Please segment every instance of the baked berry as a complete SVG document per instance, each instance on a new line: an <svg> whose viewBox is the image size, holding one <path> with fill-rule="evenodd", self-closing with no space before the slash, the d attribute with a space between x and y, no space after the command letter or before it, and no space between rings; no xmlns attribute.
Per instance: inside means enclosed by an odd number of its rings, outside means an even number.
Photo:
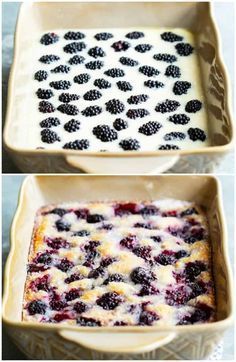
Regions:
<svg viewBox="0 0 236 362"><path fill-rule="evenodd" d="M163 40L168 42L172 42L181 41L183 40L183 37L176 34L172 32L165 32L161 34L162 41Z"/></svg>
<svg viewBox="0 0 236 362"><path fill-rule="evenodd" d="M159 150L179 150L179 147L176 145L171 144L168 144L164 145L160 145L158 149Z"/></svg>
<svg viewBox="0 0 236 362"><path fill-rule="evenodd" d="M95 89L91 90L85 93L83 97L86 100L91 101L96 100L102 97L102 93Z"/></svg>
<svg viewBox="0 0 236 362"><path fill-rule="evenodd" d="M130 39L138 39L144 37L144 33L139 31L132 31L134 32L130 32L126 34L126 37Z"/></svg>
<svg viewBox="0 0 236 362"><path fill-rule="evenodd" d="M41 138L42 142L50 144L61 140L59 136L58 137L57 133L47 128L41 131Z"/></svg>
<svg viewBox="0 0 236 362"><path fill-rule="evenodd" d="M140 212L139 213L144 217L158 215L159 211L157 207L154 205L148 205L144 207L140 210Z"/></svg>
<svg viewBox="0 0 236 362"><path fill-rule="evenodd" d="M75 233L74 231L73 236L77 236L82 237L91 235L90 234L90 232L86 230L81 230L76 232Z"/></svg>
<svg viewBox="0 0 236 362"><path fill-rule="evenodd" d="M61 217L62 217L70 211L68 211L62 208L55 208L50 211L46 213L48 214L52 214L57 215Z"/></svg>
<svg viewBox="0 0 236 362"><path fill-rule="evenodd" d="M181 132L171 132L169 133L164 136L164 140L167 141L174 141L172 140L180 141L185 139L186 137L185 133Z"/></svg>
<svg viewBox="0 0 236 362"><path fill-rule="evenodd" d="M104 57L106 54L102 48L97 46L94 47L89 49L88 54L92 57L96 58L100 57Z"/></svg>
<svg viewBox="0 0 236 362"><path fill-rule="evenodd" d="M192 289L191 294L191 299L194 298L195 298L203 294L207 293L207 287L206 283L201 280L197 281L193 282L195 283L190 283L189 286Z"/></svg>
<svg viewBox="0 0 236 362"><path fill-rule="evenodd" d="M135 47L134 49L138 52L142 53L146 53L146 52L151 50L152 46L153 45L147 44L140 44L136 46Z"/></svg>
<svg viewBox="0 0 236 362"><path fill-rule="evenodd" d="M44 45L50 45L55 43L59 41L59 36L56 34L52 32L51 33L47 33L42 36L40 40L40 43Z"/></svg>
<svg viewBox="0 0 236 362"><path fill-rule="evenodd" d="M124 104L120 101L117 99L112 99L105 103L106 107L106 111L110 112L112 114L118 114L123 112L125 108Z"/></svg>
<svg viewBox="0 0 236 362"><path fill-rule="evenodd" d="M139 318L139 325L144 325L151 326L155 321L159 320L159 318L157 314L155 312L151 311L142 311Z"/></svg>
<svg viewBox="0 0 236 362"><path fill-rule="evenodd" d="M33 260L37 263L43 264L50 265L52 261L52 257L50 253L51 252L45 252L43 253L42 253L38 255L37 254L36 260Z"/></svg>
<svg viewBox="0 0 236 362"><path fill-rule="evenodd" d="M63 219L60 219L56 221L55 224L56 228L59 232L64 231L70 231L70 229L71 225L67 222L62 220Z"/></svg>
<svg viewBox="0 0 236 362"><path fill-rule="evenodd" d="M127 203L116 204L114 208L114 212L116 216L120 216L133 214L137 214L138 212L139 211L136 203L129 203L131 202Z"/></svg>
<svg viewBox="0 0 236 362"><path fill-rule="evenodd" d="M69 40L80 40L84 38L85 38L85 34L81 32L77 31L77 32L72 31L68 31L64 36L64 39Z"/></svg>
<svg viewBox="0 0 236 362"><path fill-rule="evenodd" d="M60 60L60 57L56 55L50 54L52 55L45 55L40 57L39 60L41 62L45 64L51 64L53 62Z"/></svg>
<svg viewBox="0 0 236 362"><path fill-rule="evenodd" d="M40 314L45 314L46 312L47 306L43 301L37 300L39 301L33 301L28 304L27 309L29 314L31 315Z"/></svg>
<svg viewBox="0 0 236 362"><path fill-rule="evenodd" d="M171 306L176 306L185 305L191 298L191 288L190 288L186 285L182 285L171 288L170 286L166 291L165 298L167 304Z"/></svg>
<svg viewBox="0 0 236 362"><path fill-rule="evenodd" d="M128 122L123 120L124 119L118 118L113 122L113 127L118 131L120 131L124 129L127 129L128 127Z"/></svg>
<svg viewBox="0 0 236 362"><path fill-rule="evenodd" d="M149 270L145 268L141 267L137 267L131 272L130 277L132 281L136 284L148 284L152 281L156 279L153 273Z"/></svg>
<svg viewBox="0 0 236 362"><path fill-rule="evenodd" d="M155 242L156 242L160 243L162 240L163 239L159 236L151 236L150 239L151 239Z"/></svg>
<svg viewBox="0 0 236 362"><path fill-rule="evenodd" d="M113 263L113 262L117 261L117 259L113 257L106 257L106 258L101 260L101 263L100 263L102 267L107 267Z"/></svg>
<svg viewBox="0 0 236 362"><path fill-rule="evenodd" d="M146 80L148 81L144 81L144 86L148 87L149 88L162 88L164 87L164 83L154 80Z"/></svg>
<svg viewBox="0 0 236 362"><path fill-rule="evenodd" d="M104 224L102 225L97 229L102 230L107 230L108 231L113 229L113 225L111 224Z"/></svg>
<svg viewBox="0 0 236 362"><path fill-rule="evenodd" d="M123 321L116 321L114 324L114 326L127 326L127 323Z"/></svg>
<svg viewBox="0 0 236 362"><path fill-rule="evenodd" d="M71 85L70 81L62 80L58 81L54 81L50 82L50 86L55 89L58 90L66 90L70 88L71 86Z"/></svg>
<svg viewBox="0 0 236 362"><path fill-rule="evenodd" d="M86 208L81 208L74 211L74 212L76 215L78 219L86 219L89 213L89 210Z"/></svg>
<svg viewBox="0 0 236 362"><path fill-rule="evenodd" d="M99 139L103 142L110 142L118 138L117 132L112 129L107 125L99 125L93 128L93 134Z"/></svg>
<svg viewBox="0 0 236 362"><path fill-rule="evenodd" d="M136 247L132 250L135 255L147 261L150 260L151 256L151 250L152 250L150 246L140 246Z"/></svg>
<svg viewBox="0 0 236 362"><path fill-rule="evenodd" d="M66 131L70 133L75 132L80 129L80 122L78 120L72 119L71 120L66 123L65 122L64 128Z"/></svg>
<svg viewBox="0 0 236 362"><path fill-rule="evenodd" d="M130 250L133 250L135 247L137 243L137 237L134 235L130 235L126 237L121 240L120 243L121 246L126 248Z"/></svg>
<svg viewBox="0 0 236 362"><path fill-rule="evenodd" d="M68 272L68 270L72 269L74 267L74 263L65 258L61 260L59 264L56 265L57 268L64 272Z"/></svg>
<svg viewBox="0 0 236 362"><path fill-rule="evenodd" d="M49 266L44 266L46 265L40 266L33 264L29 264L27 267L27 272L30 273L34 273L43 272L49 269Z"/></svg>
<svg viewBox="0 0 236 362"><path fill-rule="evenodd" d="M152 225L151 225L147 223L142 223L138 222L134 224L135 229L136 228L140 228L149 229L149 230L153 229Z"/></svg>
<svg viewBox="0 0 236 362"><path fill-rule="evenodd" d="M69 115L76 115L80 112L79 111L77 107L77 106L69 104L62 104L58 106L57 111L58 109L61 113Z"/></svg>
<svg viewBox="0 0 236 362"><path fill-rule="evenodd" d="M74 79L73 79L75 83L82 84L86 83L90 80L91 76L89 74L85 73L81 74L80 74L74 77Z"/></svg>
<svg viewBox="0 0 236 362"><path fill-rule="evenodd" d="M159 70L158 70L153 67L145 65L146 66L143 66L139 67L139 72L149 77L155 76L159 74L160 73Z"/></svg>
<svg viewBox="0 0 236 362"><path fill-rule="evenodd" d="M44 291L48 292L50 291L49 280L49 275L44 275L44 276L40 278L40 277L35 280L31 282L29 287L34 291L36 292L41 290Z"/></svg>
<svg viewBox="0 0 236 362"><path fill-rule="evenodd" d="M159 53L157 54L156 54L152 57L157 61L163 61L167 63L172 63L177 61L177 57L174 55L163 53Z"/></svg>
<svg viewBox="0 0 236 362"><path fill-rule="evenodd" d="M115 50L115 52L125 51L131 46L129 42L125 41L120 41L122 40L115 42L110 46Z"/></svg>
<svg viewBox="0 0 236 362"><path fill-rule="evenodd" d="M195 214L198 215L198 211L194 208L189 208L187 209L182 212L181 212L180 216L183 217Z"/></svg>
<svg viewBox="0 0 236 362"><path fill-rule="evenodd" d="M135 139L129 138L127 139L121 140L121 143L120 141L119 145L122 149L126 151L130 150L131 151L138 150L140 147L140 143Z"/></svg>
<svg viewBox="0 0 236 362"><path fill-rule="evenodd" d="M91 61L85 64L85 67L88 69L93 70L100 69L104 66L104 62L100 61L101 60L97 60L95 61Z"/></svg>
<svg viewBox="0 0 236 362"><path fill-rule="evenodd" d="M107 279L105 280L103 284L106 285L107 285L111 282L124 282L124 277L120 274L117 273L109 275Z"/></svg>
<svg viewBox="0 0 236 362"><path fill-rule="evenodd" d="M79 289L76 289L74 288L69 291L70 292L65 293L65 298L67 302L70 301L77 299L79 296L80 298L81 293Z"/></svg>
<svg viewBox="0 0 236 362"><path fill-rule="evenodd" d="M133 88L131 84L129 82L125 81L118 81L117 84L118 88L122 91L126 92L127 91L131 91Z"/></svg>
<svg viewBox="0 0 236 362"><path fill-rule="evenodd" d="M122 69L118 68L111 68L104 72L104 74L113 78L122 77L126 74L125 73Z"/></svg>
<svg viewBox="0 0 236 362"><path fill-rule="evenodd" d="M52 73L68 73L70 71L70 67L65 65L60 65L51 70Z"/></svg>
<svg viewBox="0 0 236 362"><path fill-rule="evenodd" d="M94 327L101 326L101 322L94 319L92 318L81 317L77 318L77 324L80 326L90 327Z"/></svg>
<svg viewBox="0 0 236 362"><path fill-rule="evenodd" d="M188 56L193 53L194 48L189 44L187 43L179 43L175 45L175 47L177 51L177 53L181 56Z"/></svg>
<svg viewBox="0 0 236 362"><path fill-rule="evenodd" d="M174 85L173 90L174 94L178 95L187 94L189 88L191 88L191 83L187 81L176 81Z"/></svg>
<svg viewBox="0 0 236 362"><path fill-rule="evenodd" d="M149 136L155 134L159 131L162 126L160 123L154 121L150 121L145 124L144 124L140 127L139 127L138 131L143 134L147 136Z"/></svg>
<svg viewBox="0 0 236 362"><path fill-rule="evenodd" d="M83 302L81 301L77 302L73 305L73 310L77 312L79 314L83 313L87 311L89 307Z"/></svg>
<svg viewBox="0 0 236 362"><path fill-rule="evenodd" d="M68 62L70 65L74 65L83 64L85 60L85 58L83 56L75 55L74 56L70 58Z"/></svg>
<svg viewBox="0 0 236 362"><path fill-rule="evenodd" d="M166 68L165 75L168 77L176 78L180 78L181 76L181 72L179 67L174 65L170 65Z"/></svg>
<svg viewBox="0 0 236 362"><path fill-rule="evenodd" d="M43 89L39 88L36 93L37 97L40 99L50 99L54 95L51 89Z"/></svg>
<svg viewBox="0 0 236 362"><path fill-rule="evenodd" d="M149 96L145 94L142 94L138 95L130 96L127 100L128 103L131 104L138 104L144 102L146 102L149 97Z"/></svg>
<svg viewBox="0 0 236 362"><path fill-rule="evenodd" d="M105 272L104 268L100 266L99 267L90 271L88 275L88 278L93 279L98 279L99 277L104 276Z"/></svg>
<svg viewBox="0 0 236 362"><path fill-rule="evenodd" d="M174 252L170 250L164 250L163 252L156 257L154 258L156 262L160 264L165 266L167 265L171 265L175 263L176 261L176 259L175 252Z"/></svg>
<svg viewBox="0 0 236 362"><path fill-rule="evenodd" d="M148 115L149 115L149 111L145 109L141 108L136 108L138 109L129 109L126 114L128 118L134 119L138 118L142 118Z"/></svg>
<svg viewBox="0 0 236 362"><path fill-rule="evenodd" d="M204 271L206 270L206 266L203 262L199 261L194 261L196 262L191 262L187 263L185 268L184 272L186 279L186 280L191 282L195 281L196 277L200 275L202 271Z"/></svg>
<svg viewBox="0 0 236 362"><path fill-rule="evenodd" d="M98 78L100 79L96 79L94 82L94 85L98 87L100 89L106 89L111 87L111 83L108 81L102 78Z"/></svg>
<svg viewBox="0 0 236 362"><path fill-rule="evenodd" d="M104 294L99 298L98 299L96 303L104 309L107 310L114 310L123 300L123 299L120 295L115 292L109 292Z"/></svg>
<svg viewBox="0 0 236 362"><path fill-rule="evenodd" d="M60 100L58 101L65 103L69 103L69 102L78 100L80 97L79 95L75 94L65 93L61 93L58 99Z"/></svg>
<svg viewBox="0 0 236 362"><path fill-rule="evenodd" d="M159 293L159 290L154 287L155 286L149 285L143 285L140 290L138 294L140 296L155 295Z"/></svg>
<svg viewBox="0 0 236 362"><path fill-rule="evenodd" d="M74 42L70 43L63 47L64 52L67 53L71 54L79 52L86 48L86 46L84 42Z"/></svg>
<svg viewBox="0 0 236 362"><path fill-rule="evenodd" d="M105 32L100 32L102 33L98 33L94 36L96 40L101 41L105 41L111 38L113 38L113 35L111 33Z"/></svg>
<svg viewBox="0 0 236 362"><path fill-rule="evenodd" d="M47 71L41 70L37 71L34 75L34 79L40 82L46 80L48 76L48 75Z"/></svg>
<svg viewBox="0 0 236 362"><path fill-rule="evenodd" d="M74 140L76 141L66 143L63 147L63 149L67 149L80 150L88 149L90 144L89 145L89 141L86 139L82 139L80 140Z"/></svg>
<svg viewBox="0 0 236 362"><path fill-rule="evenodd" d="M38 108L39 112L44 113L53 113L55 111L55 107L52 105L53 104L47 101L41 101L39 102L39 106Z"/></svg>
<svg viewBox="0 0 236 362"><path fill-rule="evenodd" d="M189 255L185 250L181 250L177 252L176 251L175 256L177 260L182 258L185 257L189 256Z"/></svg>
<svg viewBox="0 0 236 362"><path fill-rule="evenodd" d="M121 64L133 67L133 66L137 66L139 64L138 61L132 59L127 57L121 57L119 60Z"/></svg>
<svg viewBox="0 0 236 362"><path fill-rule="evenodd" d="M81 274L77 273L76 273L74 274L73 274L66 278L64 281L66 284L69 284L75 281L83 279L83 276Z"/></svg>
<svg viewBox="0 0 236 362"><path fill-rule="evenodd" d="M181 319L178 325L185 325L194 324L200 322L205 322L210 319L211 316L213 312L213 309L209 306L204 303L197 303L196 307L194 311L191 315L187 315Z"/></svg>
<svg viewBox="0 0 236 362"><path fill-rule="evenodd" d="M49 304L51 309L55 311L60 311L64 309L67 305L64 301L60 300L58 296L57 296L51 300Z"/></svg>
<svg viewBox="0 0 236 362"><path fill-rule="evenodd" d="M99 106L98 106L94 105L96 106L91 106L87 107L81 112L83 116L90 117L96 116L100 114L102 112L102 108Z"/></svg>
<svg viewBox="0 0 236 362"><path fill-rule="evenodd" d="M190 118L184 114L175 114L171 116L167 119L171 122L175 124L182 125L186 125L188 122L189 124Z"/></svg>
<svg viewBox="0 0 236 362"><path fill-rule="evenodd" d="M51 238L47 237L46 239L45 237L45 241L49 247L53 249L58 250L62 248L67 248L65 249L69 248L69 244L65 239L61 238Z"/></svg>
<svg viewBox="0 0 236 362"><path fill-rule="evenodd" d="M189 128L187 132L189 136L189 138L193 141L198 141L198 140L203 142L204 141L205 141L207 137L206 136L205 132L202 129L198 128Z"/></svg>
<svg viewBox="0 0 236 362"><path fill-rule="evenodd" d="M98 214L89 214L87 217L87 223L91 223L89 224L93 223L92 224L100 222L104 220L104 217L102 215Z"/></svg>
<svg viewBox="0 0 236 362"><path fill-rule="evenodd" d="M155 108L156 112L166 113L176 111L180 105L180 103L179 102L174 100L166 99L166 100L160 103L159 102Z"/></svg>
<svg viewBox="0 0 236 362"><path fill-rule="evenodd" d="M202 102L198 100L190 100L192 101L188 101L185 107L185 111L189 113L195 113L199 111L200 109L201 111L202 106Z"/></svg>

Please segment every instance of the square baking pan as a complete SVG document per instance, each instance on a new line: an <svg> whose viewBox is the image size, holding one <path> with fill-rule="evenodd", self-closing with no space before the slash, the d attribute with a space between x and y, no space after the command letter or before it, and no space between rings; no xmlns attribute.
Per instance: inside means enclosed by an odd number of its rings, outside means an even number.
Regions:
<svg viewBox="0 0 236 362"><path fill-rule="evenodd" d="M15 342L26 354L31 359L127 359L131 357L137 359L203 359L209 355L232 322L232 285L227 246L227 234L225 225L222 205L221 190L219 183L213 176L172 176L166 175L154 176L28 176L25 180L21 189L18 205L11 229L11 247L6 266L3 305L3 318L9 332ZM48 204L75 201L96 201L153 200L165 198L173 198L195 202L205 208L208 218L212 251L212 265L216 291L216 321L212 323L182 326L156 327L137 326L129 327L81 327L59 324L46 324L22 322L22 306L27 267L28 254L36 211L44 205Z"/></svg>
<svg viewBox="0 0 236 362"><path fill-rule="evenodd" d="M171 172L210 172L221 157L232 148L233 140L233 126L230 108L230 93L226 71L222 61L221 47L218 32L209 2L129 2L84 3L76 2L24 2L20 8L15 35L15 46L14 57L10 75L9 84L7 112L4 134L4 143L19 168L24 172L72 172L78 172L79 169L89 173L136 173L164 172L171 168ZM146 27L179 27L188 29L194 33L199 57L199 64L208 117L208 127L211 146L189 150L178 150L145 152L141 151L135 152L130 151L122 152L102 152L62 150L27 149L26 140L20 133L20 128L28 129L31 120L27 118L27 106L24 102L24 92L32 76L31 71L26 71L24 76L20 75L19 70L23 68L28 69L22 58L26 46L30 48L33 37L40 32L45 32L55 29L88 28Z"/></svg>

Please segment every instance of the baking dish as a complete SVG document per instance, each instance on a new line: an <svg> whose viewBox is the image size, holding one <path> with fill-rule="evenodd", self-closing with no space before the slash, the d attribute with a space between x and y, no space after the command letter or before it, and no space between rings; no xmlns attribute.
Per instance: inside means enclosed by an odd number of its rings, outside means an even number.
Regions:
<svg viewBox="0 0 236 362"><path fill-rule="evenodd" d="M212 176L166 176L67 176L29 176L25 179L20 194L18 206L11 229L11 249L8 259L5 272L5 288L3 304L3 318L10 334L17 345L32 359L171 359L202 359L208 356L222 337L222 333L228 328L232 321L232 284L227 251L227 235L224 221L221 197L221 190L217 179ZM101 200L149 200L161 198L174 198L193 201L204 206L208 214L210 233L212 243L213 271L216 287L217 321L209 324L167 327L74 327L51 324L26 323L21 321L21 312L28 253L36 210L41 206L47 204L78 200L82 201Z"/></svg>
<svg viewBox="0 0 236 362"><path fill-rule="evenodd" d="M46 2L24 2L19 14L15 36L15 48L14 59L10 74L6 123L4 133L4 140L5 146L11 154L17 165L23 172L78 172L79 169L89 173L137 173L164 172L171 168L171 172L210 172L225 153L231 149L233 142L233 128L230 109L230 96L226 71L222 59L218 33L212 13L210 3L184 2L173 3L169 2L137 3L110 3ZM146 152L135 152L129 151L121 153L102 153L67 150L57 150L25 149L25 139L19 137L19 127L27 127L27 111L23 117L22 107L16 106L17 98L22 97L21 88L28 80L17 75L19 67L27 66L21 63L21 55L24 50L25 42L30 44L30 37L37 32L45 32L52 29L67 28L127 27L142 26L179 27L186 28L195 33L199 56L199 63L208 112L211 146L199 149ZM27 32L30 26L31 31Z"/></svg>

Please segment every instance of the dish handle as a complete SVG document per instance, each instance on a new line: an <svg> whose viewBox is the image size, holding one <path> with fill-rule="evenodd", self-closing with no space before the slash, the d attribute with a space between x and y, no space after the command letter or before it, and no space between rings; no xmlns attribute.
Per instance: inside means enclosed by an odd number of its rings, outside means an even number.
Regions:
<svg viewBox="0 0 236 362"><path fill-rule="evenodd" d="M103 353L142 353L149 352L153 350L161 347L169 343L176 337L176 333L172 332L163 334L150 333L152 334L144 333L92 333L80 332L64 330L63 329L58 332L60 337L78 344L83 347L87 349L91 349Z"/></svg>

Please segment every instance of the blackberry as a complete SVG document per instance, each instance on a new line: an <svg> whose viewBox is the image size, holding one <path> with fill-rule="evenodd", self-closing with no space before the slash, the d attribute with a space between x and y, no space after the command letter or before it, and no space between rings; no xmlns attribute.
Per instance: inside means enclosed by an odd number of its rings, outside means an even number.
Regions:
<svg viewBox="0 0 236 362"><path fill-rule="evenodd" d="M106 80L102 78L98 78L100 79L96 79L94 82L94 85L98 87L100 89L106 89L111 87L111 83Z"/></svg>
<svg viewBox="0 0 236 362"><path fill-rule="evenodd" d="M100 61L101 60L98 60L94 61L90 61L89 63L85 64L85 67L88 69L93 70L100 69L104 66L104 62Z"/></svg>
<svg viewBox="0 0 236 362"><path fill-rule="evenodd" d="M70 67L65 65L60 65L51 70L52 73L68 73L70 71Z"/></svg>
<svg viewBox="0 0 236 362"><path fill-rule="evenodd" d="M152 281L155 280L155 277L151 271L142 267L137 267L131 272L130 277L132 281L136 284L148 284Z"/></svg>
<svg viewBox="0 0 236 362"><path fill-rule="evenodd" d="M183 132L171 132L169 133L164 136L164 140L166 141L179 140L183 140L187 137L186 136Z"/></svg>
<svg viewBox="0 0 236 362"><path fill-rule="evenodd" d="M105 125L99 125L93 128L93 134L99 139L103 142L110 142L118 138L117 132L111 129L109 126Z"/></svg>
<svg viewBox="0 0 236 362"><path fill-rule="evenodd" d="M144 207L140 210L140 213L144 218L148 216L150 216L157 215L158 213L158 208L154 205L148 205Z"/></svg>
<svg viewBox="0 0 236 362"><path fill-rule="evenodd" d="M79 113L79 109L74 105L68 104L62 104L58 106L57 111L58 109L61 113L69 115L77 115Z"/></svg>
<svg viewBox="0 0 236 362"><path fill-rule="evenodd" d="M46 313L47 305L43 302L39 300L37 301L33 301L28 304L27 309L29 314L31 315L40 314L44 314Z"/></svg>
<svg viewBox="0 0 236 362"><path fill-rule="evenodd" d="M152 46L153 45L147 44L140 44L136 46L135 45L135 49L137 52L144 53L151 50Z"/></svg>
<svg viewBox="0 0 236 362"><path fill-rule="evenodd" d="M181 212L180 216L183 217L191 215L196 214L198 215L198 211L194 208L189 208Z"/></svg>
<svg viewBox="0 0 236 362"><path fill-rule="evenodd" d="M86 83L90 80L91 76L90 75L86 73L81 73L83 74L80 74L74 77L74 79L73 79L75 83L82 84Z"/></svg>
<svg viewBox="0 0 236 362"><path fill-rule="evenodd" d="M102 97L102 93L95 89L93 90L91 90L85 93L83 97L86 101L87 100L91 101L96 100Z"/></svg>
<svg viewBox="0 0 236 362"><path fill-rule="evenodd" d="M118 88L122 91L126 92L127 91L131 91L133 88L131 84L129 82L125 81L118 81L117 84Z"/></svg>
<svg viewBox="0 0 236 362"><path fill-rule="evenodd" d="M180 104L178 101L166 99L166 100L160 103L159 102L155 108L156 112L166 113L176 111Z"/></svg>
<svg viewBox="0 0 236 362"><path fill-rule="evenodd" d="M154 80L146 80L148 81L144 81L144 86L148 87L149 88L162 88L164 87L164 83Z"/></svg>
<svg viewBox="0 0 236 362"><path fill-rule="evenodd" d="M130 138L122 140L119 144L122 149L126 151L131 150L131 151L136 150L138 150L140 147L140 143L135 139Z"/></svg>
<svg viewBox="0 0 236 362"><path fill-rule="evenodd" d="M62 259L58 265L56 265L57 268L64 272L66 272L74 267L74 263L65 258L63 259Z"/></svg>
<svg viewBox="0 0 236 362"><path fill-rule="evenodd" d="M195 113L199 111L202 107L202 102L198 100L190 100L192 101L188 101L185 107L185 111L189 113Z"/></svg>
<svg viewBox="0 0 236 362"><path fill-rule="evenodd" d="M39 108L38 106L39 112L44 113L53 113L55 111L55 107L52 105L53 104L47 101L40 101L39 104Z"/></svg>
<svg viewBox="0 0 236 362"><path fill-rule="evenodd" d="M167 145L162 145L157 149L162 150L177 150L180 148L178 146L169 144L165 144Z"/></svg>
<svg viewBox="0 0 236 362"><path fill-rule="evenodd" d="M60 125L60 121L59 119L55 117L56 118L52 117L50 117L45 119L40 122L40 126L43 128L48 128L55 127L59 125Z"/></svg>
<svg viewBox="0 0 236 362"><path fill-rule="evenodd" d="M150 256L151 251L151 247L149 246L139 246L137 247L132 250L135 255L141 258L142 258L147 261L150 260L151 254Z"/></svg>
<svg viewBox="0 0 236 362"><path fill-rule="evenodd" d="M56 132L52 131L51 130L46 128L47 129L42 130L41 133L41 138L42 142L50 144L56 142L56 141L60 141L60 139Z"/></svg>
<svg viewBox="0 0 236 362"><path fill-rule="evenodd" d="M57 231L61 232L64 231L70 231L71 224L62 220L63 219L60 219L56 221L55 224Z"/></svg>
<svg viewBox="0 0 236 362"><path fill-rule="evenodd" d="M88 149L89 147L89 141L86 139L82 139L80 140L76 140L72 142L66 143L63 147L63 149L67 149L80 150Z"/></svg>
<svg viewBox="0 0 236 362"><path fill-rule="evenodd" d="M121 57L119 60L121 64L133 67L133 66L137 66L139 64L138 61L132 59L127 57Z"/></svg>
<svg viewBox="0 0 236 362"><path fill-rule="evenodd" d="M39 60L41 62L45 64L49 64L55 61L61 60L60 59L60 57L56 55L50 54L52 55L45 55L40 57Z"/></svg>
<svg viewBox="0 0 236 362"><path fill-rule="evenodd" d="M96 320L92 318L82 317L82 316L78 318L77 319L77 324L80 326L92 327L101 326L101 322Z"/></svg>
<svg viewBox="0 0 236 362"><path fill-rule="evenodd" d="M74 65L83 64L85 60L85 58L83 56L75 55L74 56L70 58L68 62L70 65Z"/></svg>
<svg viewBox="0 0 236 362"><path fill-rule="evenodd" d="M65 90L70 88L71 86L71 85L70 81L62 80L58 81L54 81L52 83L51 81L49 85L53 88L57 90Z"/></svg>
<svg viewBox="0 0 236 362"><path fill-rule="evenodd" d="M174 55L163 53L159 53L157 54L156 54L152 57L157 61L163 61L168 63L172 63L177 61L177 57Z"/></svg>
<svg viewBox="0 0 236 362"><path fill-rule="evenodd" d="M174 123L175 124L185 125L186 124L190 121L190 118L184 114L174 114L174 115L169 117L168 119L169 121Z"/></svg>
<svg viewBox="0 0 236 362"><path fill-rule="evenodd" d="M95 58L100 57L104 57L106 54L102 48L100 47L94 46L96 47L94 47L90 49L89 49L88 53L90 56Z"/></svg>
<svg viewBox="0 0 236 362"><path fill-rule="evenodd" d="M79 32L70 31L68 32L64 35L64 39L69 40L80 40L84 38L85 38L85 34L82 34L84 33L77 31Z"/></svg>
<svg viewBox="0 0 236 362"><path fill-rule="evenodd" d="M73 307L74 310L79 314L83 313L88 310L88 306L84 303L80 301L78 302L76 302Z"/></svg>
<svg viewBox="0 0 236 362"><path fill-rule="evenodd" d="M123 41L119 40L121 41L114 42L111 46L116 52L125 51L131 46L130 43L126 42L127 41Z"/></svg>
<svg viewBox="0 0 236 362"><path fill-rule="evenodd" d="M128 127L128 123L122 119L121 118L117 118L113 123L113 127L118 131L120 131L124 129L127 129Z"/></svg>
<svg viewBox="0 0 236 362"><path fill-rule="evenodd" d="M62 217L67 213L68 213L68 211L62 208L55 208L53 209L46 214L54 214L59 216Z"/></svg>
<svg viewBox="0 0 236 362"><path fill-rule="evenodd" d="M119 77L123 77L125 74L123 70L119 68L111 68L104 72L104 74L113 78Z"/></svg>
<svg viewBox="0 0 236 362"><path fill-rule="evenodd" d="M71 54L79 52L86 48L86 46L84 42L74 42L70 43L63 47L64 52L67 53Z"/></svg>
<svg viewBox="0 0 236 362"><path fill-rule="evenodd" d="M34 79L40 82L46 80L48 76L48 73L47 72L43 70L41 70L37 71L34 75Z"/></svg>
<svg viewBox="0 0 236 362"><path fill-rule="evenodd" d="M42 36L40 40L40 43L44 45L50 45L59 41L59 36L56 34L52 32L51 33L47 33Z"/></svg>
<svg viewBox="0 0 236 362"><path fill-rule="evenodd" d="M138 39L144 37L144 33L139 31L135 31L131 32L130 31L127 35L126 33L126 37L130 39Z"/></svg>
<svg viewBox="0 0 236 362"><path fill-rule="evenodd" d="M177 51L177 53L181 56L188 56L193 53L194 48L189 44L187 43L179 43L175 45L175 47Z"/></svg>
<svg viewBox="0 0 236 362"><path fill-rule="evenodd" d="M118 114L123 112L125 108L124 104L117 99L112 99L105 103L106 107L106 110L112 114Z"/></svg>
<svg viewBox="0 0 236 362"><path fill-rule="evenodd" d="M198 141L198 140L202 141L202 142L206 140L206 135L204 131L202 129L198 128L189 128L188 132L187 130L190 139L193 141Z"/></svg>
<svg viewBox="0 0 236 362"><path fill-rule="evenodd" d="M162 127L160 123L152 121L150 121L148 122L140 127L139 127L138 131L143 134L149 136L157 133L161 127Z"/></svg>
<svg viewBox="0 0 236 362"><path fill-rule="evenodd" d="M104 294L95 302L104 309L107 310L114 310L123 300L121 296L115 292L109 292Z"/></svg>
<svg viewBox="0 0 236 362"><path fill-rule="evenodd" d="M159 318L157 314L155 312L151 311L142 311L139 318L139 325L141 325L145 326L145 325L149 326L153 325L153 321L154 322L160 319Z"/></svg>
<svg viewBox="0 0 236 362"><path fill-rule="evenodd" d="M129 109L126 114L128 118L134 119L138 118L142 118L148 115L149 115L149 111L145 109L141 108L137 108L139 109Z"/></svg>
<svg viewBox="0 0 236 362"><path fill-rule="evenodd" d="M183 40L183 37L176 34L172 32L165 32L161 34L162 41L163 40L168 42L172 42L181 41Z"/></svg>
<svg viewBox="0 0 236 362"><path fill-rule="evenodd" d="M187 81L176 81L174 85L173 90L174 94L178 95L187 94L189 88L191 88L191 83Z"/></svg>
<svg viewBox="0 0 236 362"><path fill-rule="evenodd" d="M78 289L73 288L73 290L72 288L69 292L65 293L65 297L66 301L71 301L76 299L80 297L81 293Z"/></svg>
<svg viewBox="0 0 236 362"><path fill-rule="evenodd" d="M75 233L74 231L73 236L77 236L82 237L91 235L90 234L90 232L86 230L81 230L76 232Z"/></svg>
<svg viewBox="0 0 236 362"><path fill-rule="evenodd" d="M155 295L159 293L159 290L154 287L151 285L143 285L138 294L140 296Z"/></svg>
<svg viewBox="0 0 236 362"><path fill-rule="evenodd" d="M105 280L103 284L106 285L110 283L111 282L124 282L124 277L120 274L117 273L109 275L107 279Z"/></svg>
<svg viewBox="0 0 236 362"><path fill-rule="evenodd" d="M68 103L72 101L78 100L80 97L76 94L65 93L61 93L58 99L59 99L59 101L64 103Z"/></svg>
<svg viewBox="0 0 236 362"><path fill-rule="evenodd" d="M66 123L65 122L64 128L66 131L70 133L75 132L80 129L80 122L74 119L71 119L71 120Z"/></svg>
<svg viewBox="0 0 236 362"><path fill-rule="evenodd" d="M105 32L101 32L103 33L98 33L94 36L96 40L101 41L105 41L111 38L113 38L113 35L111 33Z"/></svg>
<svg viewBox="0 0 236 362"><path fill-rule="evenodd" d="M149 77L155 76L159 74L160 72L156 69L153 67L145 65L146 66L143 66L139 67L139 72Z"/></svg>
<svg viewBox="0 0 236 362"><path fill-rule="evenodd" d="M168 77L176 78L180 78L181 76L181 72L179 67L174 65L170 65L166 68L165 75Z"/></svg>
<svg viewBox="0 0 236 362"><path fill-rule="evenodd" d="M149 97L150 96L143 94L138 95L130 96L127 100L128 103L131 104L138 104L144 102L146 102Z"/></svg>
<svg viewBox="0 0 236 362"><path fill-rule="evenodd" d="M102 112L102 108L98 106L94 105L96 106L91 106L87 107L81 112L83 116L90 117L95 116L101 113Z"/></svg>
<svg viewBox="0 0 236 362"><path fill-rule="evenodd" d="M39 88L36 93L37 97L41 99L47 99L51 98L54 94L53 93L50 89L43 89Z"/></svg>

